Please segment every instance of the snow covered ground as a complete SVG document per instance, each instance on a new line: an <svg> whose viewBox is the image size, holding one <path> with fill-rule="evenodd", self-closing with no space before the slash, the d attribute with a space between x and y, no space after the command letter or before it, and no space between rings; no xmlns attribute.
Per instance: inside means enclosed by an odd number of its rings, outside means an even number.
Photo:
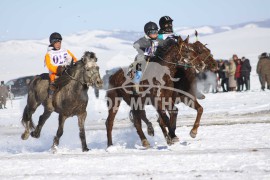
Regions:
<svg viewBox="0 0 270 180"><path fill-rule="evenodd" d="M201 38L213 51L214 57L223 58L229 58L234 53L249 58L252 64L251 83L251 91L245 92L234 92L211 94L206 94L206 99L198 101L205 107L197 137L193 139L189 136L189 132L195 120L196 112L182 104L178 105L179 110L176 134L180 138L180 142L168 147L156 120L156 112L151 106L147 107L147 115L153 124L155 131L155 137L146 136L152 147L146 151L140 147L141 143L134 127L128 119L129 108L126 104L122 103L114 124L113 135L114 146L107 149L107 143L105 123L107 116L105 92L101 90L99 99L95 99L93 89L88 90L90 98L87 110L88 114L86 124L86 137L88 146L92 150L86 153L81 152L81 144L79 138L79 131L76 117L67 120L57 153L53 154L50 150L58 125L57 114L53 113L44 126L39 139L29 138L26 142L20 139L23 128L20 122L23 109L26 104L26 97L7 102L7 109L0 110L0 179L7 179L270 179L270 115L270 91L261 91L256 70L257 56L263 51L267 51L270 29L256 28L244 28L211 35ZM64 44L79 57L85 50L91 50L97 53L102 74L108 69L119 65L124 66L129 64L136 53L131 46L132 42L110 37L102 38L98 37L110 32L92 31L77 34L64 38ZM47 71L43 66L43 57L46 51L47 40L35 41L11 41L0 43L0 52L5 61L0 61L0 67L2 72L1 79L7 80L25 75L36 74ZM33 117L35 124L43 110L40 106ZM233 39L235 43L230 43ZM146 129L144 124L144 133Z"/></svg>

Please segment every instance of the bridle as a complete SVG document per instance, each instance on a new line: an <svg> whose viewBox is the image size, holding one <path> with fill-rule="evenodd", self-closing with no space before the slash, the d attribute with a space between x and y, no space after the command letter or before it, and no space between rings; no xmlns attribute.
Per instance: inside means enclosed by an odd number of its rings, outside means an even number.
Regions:
<svg viewBox="0 0 270 180"><path fill-rule="evenodd" d="M86 84L85 78L83 75L83 83L81 80L77 79L71 75L67 72L67 69L65 69L64 73L66 73L70 79L71 79L78 82L82 85L84 86L86 85L87 87L95 85L94 84L94 81L93 83L92 79L91 77L91 82L87 82ZM99 72L93 72L95 71L91 70L90 75L92 77L96 74ZM85 73L86 69L84 66L83 70L83 74ZM90 69L94 69L94 67L90 67Z"/></svg>

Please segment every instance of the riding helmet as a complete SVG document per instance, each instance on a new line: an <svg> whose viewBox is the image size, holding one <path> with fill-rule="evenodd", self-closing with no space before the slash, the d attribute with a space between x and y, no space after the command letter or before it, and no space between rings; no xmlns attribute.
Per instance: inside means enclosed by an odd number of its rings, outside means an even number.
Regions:
<svg viewBox="0 0 270 180"><path fill-rule="evenodd" d="M62 41L62 37L61 34L60 34L56 32L55 32L51 34L49 38L50 44L54 44L56 42Z"/></svg>
<svg viewBox="0 0 270 180"><path fill-rule="evenodd" d="M167 16L164 16L160 18L159 23L161 30L165 31L166 32L173 32L172 27L173 26L167 26L167 27L164 25L168 24L172 24L173 19L171 17Z"/></svg>
<svg viewBox="0 0 270 180"><path fill-rule="evenodd" d="M146 23L144 27L144 31L146 35L148 35L153 32L157 32L156 33L158 32L158 27L156 23L149 21L151 22Z"/></svg>

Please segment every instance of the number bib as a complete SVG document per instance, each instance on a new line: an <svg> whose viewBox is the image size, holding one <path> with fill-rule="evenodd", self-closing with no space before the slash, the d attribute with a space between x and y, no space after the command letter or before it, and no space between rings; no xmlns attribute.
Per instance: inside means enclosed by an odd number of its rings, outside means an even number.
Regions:
<svg viewBox="0 0 270 180"><path fill-rule="evenodd" d="M67 58L68 54L66 50L60 50L58 51L52 51L50 52L50 56L52 63L53 64L58 66L61 65L66 65L68 63L67 60L68 62Z"/></svg>

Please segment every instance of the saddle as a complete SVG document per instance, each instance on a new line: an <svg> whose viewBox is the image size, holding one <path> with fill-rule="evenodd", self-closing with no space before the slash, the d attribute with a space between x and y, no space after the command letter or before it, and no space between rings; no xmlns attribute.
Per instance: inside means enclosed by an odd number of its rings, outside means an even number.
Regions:
<svg viewBox="0 0 270 180"><path fill-rule="evenodd" d="M41 78L43 80L50 80L49 73L43 73L39 75L36 75Z"/></svg>

